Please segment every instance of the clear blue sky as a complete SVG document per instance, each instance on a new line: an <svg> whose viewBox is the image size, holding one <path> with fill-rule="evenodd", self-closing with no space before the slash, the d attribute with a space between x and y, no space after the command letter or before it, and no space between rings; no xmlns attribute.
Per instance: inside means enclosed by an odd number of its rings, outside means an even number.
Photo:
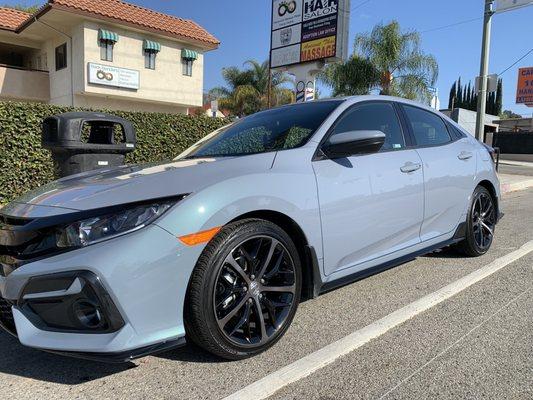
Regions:
<svg viewBox="0 0 533 400"><path fill-rule="evenodd" d="M205 90L223 83L220 72L223 67L232 65L241 66L246 59L264 60L268 58L271 0L204 0L190 1L130 0L130 2L184 18L192 19L216 36L222 43L218 50L208 53L205 58ZM481 17L484 0L368 0L352 0L352 10L361 3L365 3L352 12L349 37L353 38L356 33L370 31L375 24L397 19L403 29L415 29L420 32L466 20ZM449 88L459 75L465 83L479 74L479 66L482 23L479 19L472 22L445 29L422 33L422 48L437 58L440 71L437 85L442 108L447 106ZM514 11L495 15L493 20L490 73L499 73L533 47L533 6ZM504 87L504 108L526 115L532 115L533 108L514 104L518 66L533 66L533 53L503 75ZM20 4L33 4L36 2L11 0L3 3ZM328 90L322 89L322 94L327 95Z"/></svg>

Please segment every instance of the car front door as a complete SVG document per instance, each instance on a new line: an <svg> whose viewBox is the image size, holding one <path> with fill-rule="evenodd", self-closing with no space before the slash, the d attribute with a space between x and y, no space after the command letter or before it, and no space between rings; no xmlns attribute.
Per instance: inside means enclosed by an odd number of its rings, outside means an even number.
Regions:
<svg viewBox="0 0 533 400"><path fill-rule="evenodd" d="M418 107L402 104L401 106L405 113L407 124L423 164L425 193L424 218L420 234L422 242L441 236L445 237L453 234L460 221L464 221L466 209L469 202L469 197L472 193L476 169L476 150L469 137L458 137L449 131L443 119L435 113Z"/></svg>
<svg viewBox="0 0 533 400"><path fill-rule="evenodd" d="M386 134L385 144L378 153L352 156L338 159L320 158L312 162L317 182L322 228L324 256L324 271L326 275L351 267L356 272L360 264L376 259L420 242L419 233L423 217L424 194L421 161L416 151L408 148L394 104L386 101L370 101L357 104L343 113L334 125L327 136L358 130L379 130Z"/></svg>

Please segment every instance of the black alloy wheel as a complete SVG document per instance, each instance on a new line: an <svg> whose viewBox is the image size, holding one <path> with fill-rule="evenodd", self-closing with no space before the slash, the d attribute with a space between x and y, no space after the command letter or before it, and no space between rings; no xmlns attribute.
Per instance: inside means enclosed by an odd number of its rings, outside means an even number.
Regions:
<svg viewBox="0 0 533 400"><path fill-rule="evenodd" d="M208 351L228 359L240 359L255 355L267 349L280 339L291 323L299 303L302 279L299 255L290 237L278 226L268 221L256 219L246 219L225 226L205 248L197 263L190 282L186 304L185 317L187 335L196 343Z"/></svg>
<svg viewBox="0 0 533 400"><path fill-rule="evenodd" d="M232 250L225 259L219 272L214 290L214 302L213 306L218 325L221 331L227 339L241 346L253 346L264 344L281 328L286 321L296 292L295 277L295 266L289 253L283 244L275 238L267 236L257 236L245 240Z"/></svg>
<svg viewBox="0 0 533 400"><path fill-rule="evenodd" d="M466 222L466 236L464 240L458 244L458 249L468 256L479 256L485 254L489 249L493 241L495 228L497 221L497 209L493 197L485 187L478 186L472 195L472 199Z"/></svg>

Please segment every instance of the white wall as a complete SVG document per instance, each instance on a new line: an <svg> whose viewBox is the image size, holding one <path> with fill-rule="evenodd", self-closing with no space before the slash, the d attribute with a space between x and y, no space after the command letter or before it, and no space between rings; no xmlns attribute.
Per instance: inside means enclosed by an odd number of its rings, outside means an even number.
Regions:
<svg viewBox="0 0 533 400"><path fill-rule="evenodd" d="M128 31L118 26L114 26L87 21L84 25L84 85L83 92L87 94L105 95L110 97L127 98L132 100L163 103L180 106L176 109L185 109L189 107L202 105L203 80L203 53L192 46L146 33ZM123 68L138 70L140 74L140 89L132 90L102 86L88 83L87 74L87 66L89 62ZM113 48L113 62L101 61L100 56L100 48L98 44L98 28L110 30L118 34L120 38ZM143 48L143 39L158 41L161 45L161 50L156 57L156 70L146 69ZM182 47L198 51L199 57L193 64L193 72L191 77L182 75L181 53Z"/></svg>

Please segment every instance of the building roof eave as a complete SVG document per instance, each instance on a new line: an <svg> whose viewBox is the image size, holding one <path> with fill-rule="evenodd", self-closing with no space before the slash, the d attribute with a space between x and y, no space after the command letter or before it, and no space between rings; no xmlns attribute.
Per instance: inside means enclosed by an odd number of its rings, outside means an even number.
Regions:
<svg viewBox="0 0 533 400"><path fill-rule="evenodd" d="M159 29L154 28L115 18L104 16L99 14L54 3L47 3L36 12L36 13L32 15L15 30L11 30L7 28L0 27L1 30L6 30L17 33L20 33L46 14L52 10L64 11L69 13L92 18L99 20L110 22L120 25L125 26L144 31L146 31L163 36L189 43L199 48L208 51L218 49L220 42L213 37L214 41L207 41Z"/></svg>

